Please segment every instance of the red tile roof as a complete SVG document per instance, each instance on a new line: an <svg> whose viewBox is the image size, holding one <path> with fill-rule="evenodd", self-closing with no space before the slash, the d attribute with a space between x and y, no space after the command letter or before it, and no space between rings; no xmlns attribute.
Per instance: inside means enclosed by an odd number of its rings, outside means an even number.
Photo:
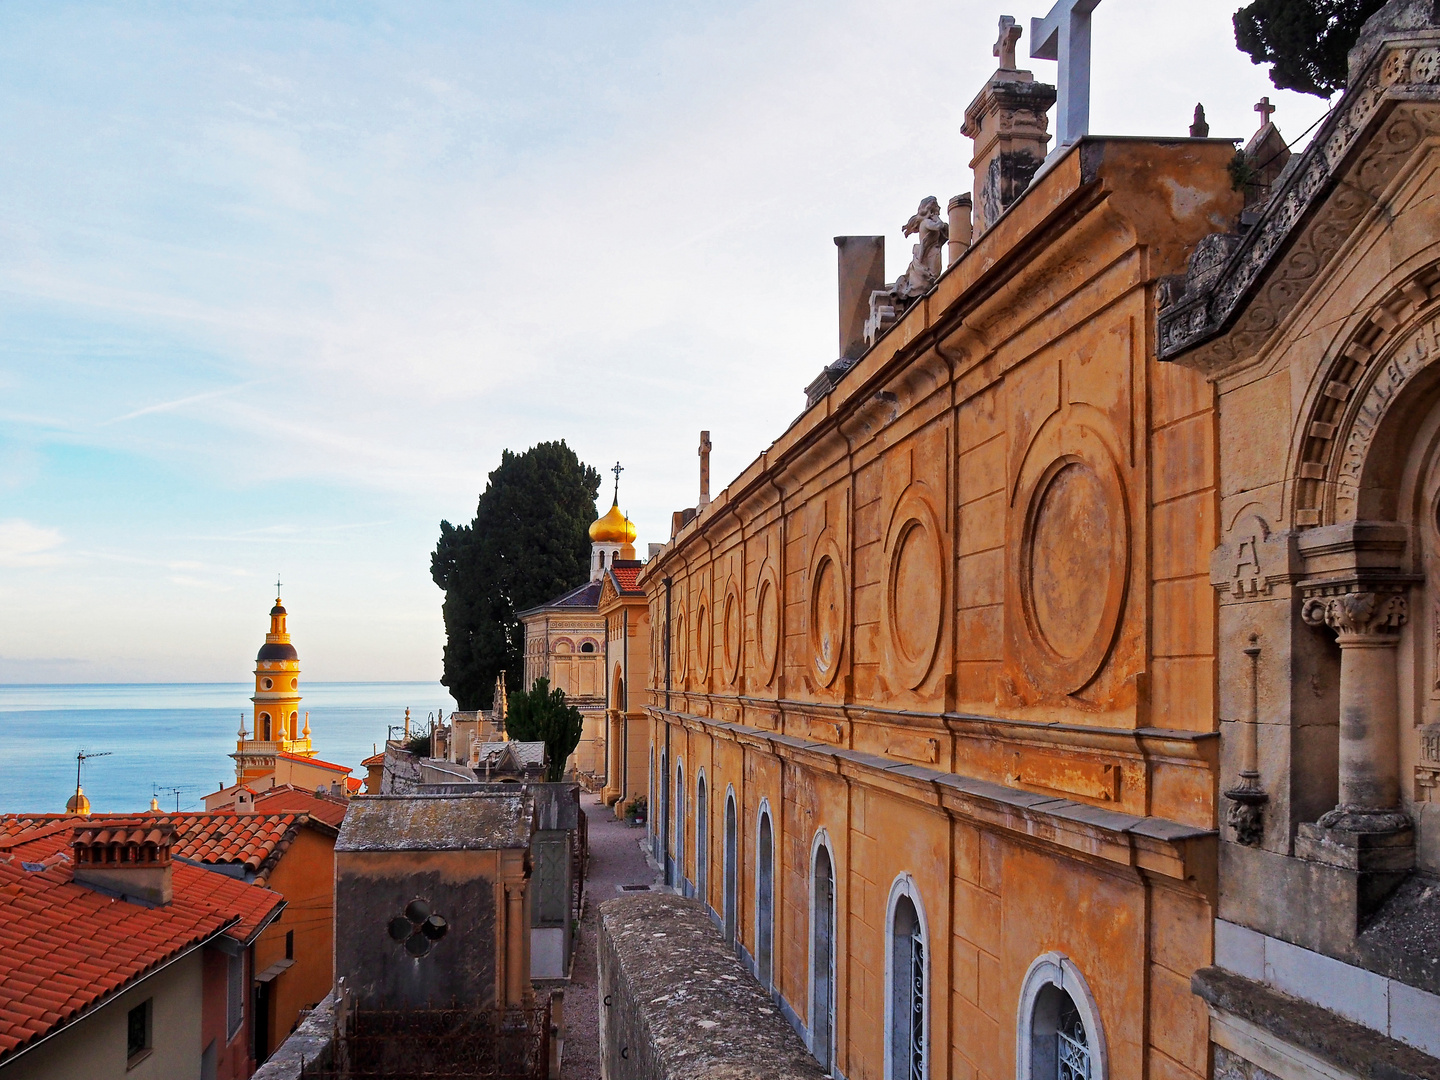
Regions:
<svg viewBox="0 0 1440 1080"><path fill-rule="evenodd" d="M353 771L350 767L330 762L314 757L308 757L283 751L277 751L276 757L307 763L323 768L334 770L348 774Z"/></svg>
<svg viewBox="0 0 1440 1080"><path fill-rule="evenodd" d="M290 785L281 785L255 794L255 815L303 814L338 829L344 818L348 803L345 798L318 794ZM212 813L234 815L233 807L222 807Z"/></svg>
<svg viewBox="0 0 1440 1080"><path fill-rule="evenodd" d="M279 894L206 870L180 864L172 864L173 902L162 907L149 907L111 897L74 882L68 851L73 830L66 828L26 842L12 854L0 854L0 1066L31 1041L85 1013L183 951L222 933L246 943L285 903ZM26 869L24 864L45 866L43 870Z"/></svg>
<svg viewBox="0 0 1440 1080"><path fill-rule="evenodd" d="M367 767L378 764L382 764L385 756L384 752L379 752L365 759L360 763L362 767Z"/></svg>
<svg viewBox="0 0 1440 1080"><path fill-rule="evenodd" d="M71 815L0 815L0 855L30 841L69 832L82 823L102 824L107 820L133 820L138 817L160 824L172 824L176 830L171 852L173 857L201 863L239 865L262 882L293 841L299 827L309 824L310 807L299 812L238 814L232 812L126 815L98 813L87 818ZM317 813L313 816L322 828L338 829L338 824ZM257 795L257 807L265 793Z"/></svg>
<svg viewBox="0 0 1440 1080"><path fill-rule="evenodd" d="M364 782L358 778L352 777L346 777L347 790L353 793L360 790Z"/></svg>
<svg viewBox="0 0 1440 1080"><path fill-rule="evenodd" d="M642 566L623 566L613 568L609 571L619 592L627 594L644 593L637 585L638 577L643 568Z"/></svg>

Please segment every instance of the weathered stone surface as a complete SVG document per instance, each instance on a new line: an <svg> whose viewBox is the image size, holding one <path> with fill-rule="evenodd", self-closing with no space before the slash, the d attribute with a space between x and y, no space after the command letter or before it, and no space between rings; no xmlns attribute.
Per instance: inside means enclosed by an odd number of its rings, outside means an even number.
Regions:
<svg viewBox="0 0 1440 1080"><path fill-rule="evenodd" d="M1440 1060L1317 1006L1289 997L1261 984L1214 967L1200 969L1192 978L1192 989L1213 1008L1245 1020L1366 1080L1440 1080Z"/></svg>
<svg viewBox="0 0 1440 1080"><path fill-rule="evenodd" d="M698 902L666 894L648 894L614 899L600 906L599 934L601 1055L607 1063L607 1080L652 1080L774 1078L817 1080L825 1075L770 998L740 964Z"/></svg>
<svg viewBox="0 0 1440 1080"><path fill-rule="evenodd" d="M335 997L333 992L323 999L300 1025L275 1051L271 1056L253 1075L252 1080L298 1080L305 1066L324 1065L329 1063L334 1041Z"/></svg>

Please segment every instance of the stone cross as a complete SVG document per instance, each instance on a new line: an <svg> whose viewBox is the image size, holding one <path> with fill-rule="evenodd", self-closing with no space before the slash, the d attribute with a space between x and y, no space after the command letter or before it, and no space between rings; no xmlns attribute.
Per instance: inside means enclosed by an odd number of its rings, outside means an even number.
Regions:
<svg viewBox="0 0 1440 1080"><path fill-rule="evenodd" d="M1017 70L1016 47L1022 31L1012 16L1005 15L1000 17L998 38L992 50L994 56L999 58L999 70Z"/></svg>
<svg viewBox="0 0 1440 1080"><path fill-rule="evenodd" d="M1276 106L1272 105L1267 95L1263 97L1254 107L1254 111L1261 113L1261 119L1260 130L1270 123L1270 119L1272 115L1276 110Z"/></svg>
<svg viewBox="0 0 1440 1080"><path fill-rule="evenodd" d="M1058 0L1044 19L1031 19L1031 57L1041 59L1056 60L1058 64L1056 128L1056 144L1052 156L1088 133L1090 68L1091 14L1101 0Z"/></svg>
<svg viewBox="0 0 1440 1080"><path fill-rule="evenodd" d="M712 447L708 429L701 432L698 454L700 459L700 491L697 509L703 509L710 501L709 489L710 485L710 451Z"/></svg>

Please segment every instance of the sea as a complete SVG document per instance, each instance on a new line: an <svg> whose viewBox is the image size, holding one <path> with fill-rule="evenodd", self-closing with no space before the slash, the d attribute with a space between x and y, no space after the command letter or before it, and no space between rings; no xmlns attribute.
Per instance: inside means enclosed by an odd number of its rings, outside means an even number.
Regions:
<svg viewBox="0 0 1440 1080"><path fill-rule="evenodd" d="M252 683L202 683L198 684L106 684L0 685L0 813L62 811L76 784L77 753L85 752L81 782L95 812L133 812L148 808L153 795L165 810L203 809L203 796L234 780L233 754L242 713L250 727ZM407 706L414 724L423 727L433 713L447 714L457 706L439 683L393 682L302 682L302 713L308 709L313 747L321 759L353 767L357 779L366 776L359 763L383 743L391 726L402 726Z"/></svg>

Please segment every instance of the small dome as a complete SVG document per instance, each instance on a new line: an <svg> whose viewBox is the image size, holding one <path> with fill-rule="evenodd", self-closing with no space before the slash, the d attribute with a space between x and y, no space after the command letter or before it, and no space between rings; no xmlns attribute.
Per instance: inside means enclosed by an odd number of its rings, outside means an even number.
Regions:
<svg viewBox="0 0 1440 1080"><path fill-rule="evenodd" d="M633 543L638 534L634 525L623 513L615 503L610 510L590 526L589 535L592 542L626 544Z"/></svg>
<svg viewBox="0 0 1440 1080"><path fill-rule="evenodd" d="M66 812L87 816L91 813L91 803L83 793L83 789L77 787L77 791L66 803Z"/></svg>
<svg viewBox="0 0 1440 1080"><path fill-rule="evenodd" d="M277 598L277 604L271 609L270 616L286 615L287 613L285 608L281 605Z"/></svg>
<svg viewBox="0 0 1440 1080"><path fill-rule="evenodd" d="M266 642L260 649L257 655L257 661L298 661L298 654L293 645L285 643Z"/></svg>

